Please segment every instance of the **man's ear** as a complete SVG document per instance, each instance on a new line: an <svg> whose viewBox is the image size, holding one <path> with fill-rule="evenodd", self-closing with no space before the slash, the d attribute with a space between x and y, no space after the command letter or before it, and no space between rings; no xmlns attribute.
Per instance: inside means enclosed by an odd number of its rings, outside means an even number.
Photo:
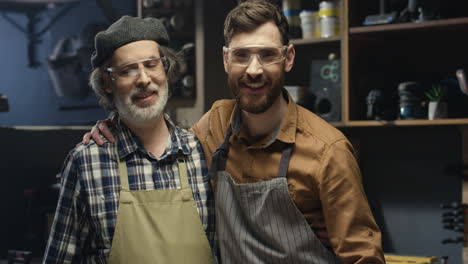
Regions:
<svg viewBox="0 0 468 264"><path fill-rule="evenodd" d="M224 68L226 73L228 73L228 63L227 58L228 54L223 48L223 62Z"/></svg>
<svg viewBox="0 0 468 264"><path fill-rule="evenodd" d="M285 72L289 72L292 68L294 63L295 55L295 49L293 44L289 44L289 45L286 52L285 65Z"/></svg>
<svg viewBox="0 0 468 264"><path fill-rule="evenodd" d="M102 74L103 82L104 91L109 94L112 94L112 88L111 90L112 81L110 77L109 73L105 72Z"/></svg>

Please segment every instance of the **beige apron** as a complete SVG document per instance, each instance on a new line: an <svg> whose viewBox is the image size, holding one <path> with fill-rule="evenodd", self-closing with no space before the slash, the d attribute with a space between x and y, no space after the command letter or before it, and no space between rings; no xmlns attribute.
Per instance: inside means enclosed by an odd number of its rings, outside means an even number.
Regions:
<svg viewBox="0 0 468 264"><path fill-rule="evenodd" d="M181 189L173 189L134 191L129 191L128 176L125 160L119 160L119 170L121 185L120 198L115 230L109 260L110 264L123 263L127 264L134 263L140 264L153 263L212 263L213 260L210 247L194 202L192 191L189 185L185 157L180 153L177 159L180 177Z"/></svg>

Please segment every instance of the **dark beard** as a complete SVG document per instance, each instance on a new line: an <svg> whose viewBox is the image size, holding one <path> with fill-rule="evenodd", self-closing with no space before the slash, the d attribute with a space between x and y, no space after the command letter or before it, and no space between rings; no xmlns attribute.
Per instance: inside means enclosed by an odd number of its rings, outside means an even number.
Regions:
<svg viewBox="0 0 468 264"><path fill-rule="evenodd" d="M263 113L269 109L273 105L276 100L281 94L284 81L284 73L282 73L280 77L273 82L271 82L271 86L266 93L266 98L261 103L257 102L264 96L262 95L257 95L241 94L239 86L240 81L232 80L228 75L228 84L234 96L237 103L241 109L249 113L255 114L259 114Z"/></svg>

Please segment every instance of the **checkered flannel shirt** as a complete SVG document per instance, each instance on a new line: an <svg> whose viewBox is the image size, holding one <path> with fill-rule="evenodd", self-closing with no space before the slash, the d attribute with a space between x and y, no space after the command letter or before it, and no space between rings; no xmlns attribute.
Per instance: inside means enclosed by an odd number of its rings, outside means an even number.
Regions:
<svg viewBox="0 0 468 264"><path fill-rule="evenodd" d="M116 222L120 187L120 180L118 172L118 163L115 156L115 145L106 141L104 146L100 147L93 142L87 145L81 145L71 151L68 155L61 173L61 189L57 208L49 239L44 257L44 263L107 263L109 255ZM176 126L165 116L170 132L170 140L164 154L158 159L152 158L136 137L123 123L119 122L113 132L118 139L118 148L119 156L125 159L128 172L130 190L176 189L181 187L178 172L177 155L180 150L185 154L189 180L195 202L204 228L210 244L213 249L214 233L214 217L213 198L208 178L205 158L200 144L193 134Z"/></svg>

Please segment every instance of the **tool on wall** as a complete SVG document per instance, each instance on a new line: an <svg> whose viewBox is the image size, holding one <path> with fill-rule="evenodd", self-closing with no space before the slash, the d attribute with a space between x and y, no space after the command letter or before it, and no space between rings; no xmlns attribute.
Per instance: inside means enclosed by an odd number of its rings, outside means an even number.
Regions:
<svg viewBox="0 0 468 264"><path fill-rule="evenodd" d="M0 94L0 112L8 112L9 110L8 97L7 99L6 95Z"/></svg>
<svg viewBox="0 0 468 264"><path fill-rule="evenodd" d="M364 21L363 24L366 25L386 24L395 22L395 21L397 17L397 12L395 11L387 12L387 1L385 0L380 0L379 4L380 4L379 10L379 14L371 15L366 16Z"/></svg>
<svg viewBox="0 0 468 264"><path fill-rule="evenodd" d="M28 66L33 68L41 65L36 56L37 56L36 52L37 44L41 43L41 36L45 33L61 18L79 3L80 0L48 0L38 1L40 0L33 1L5 0L0 3L0 15L8 22L27 36L28 40ZM58 5L62 5L65 4L62 8L42 29L38 29L37 26L40 21L39 15L42 11L56 7ZM6 12L24 13L28 20L26 27L24 27L7 14Z"/></svg>
<svg viewBox="0 0 468 264"><path fill-rule="evenodd" d="M429 0L431 1L426 0L420 1L422 0L408 0L408 5L403 11L402 10L398 19L399 22L417 22L417 23L436 19L440 19L439 10L440 4L439 0Z"/></svg>
<svg viewBox="0 0 468 264"><path fill-rule="evenodd" d="M30 264L32 260L32 253L31 251L15 250L8 250L8 264Z"/></svg>
<svg viewBox="0 0 468 264"><path fill-rule="evenodd" d="M71 10L79 4L80 0L2 0L0 3L0 15L8 22L27 36L28 42L28 66L34 68L41 65L37 58L36 46L42 42L41 38L48 30ZM105 16L110 23L115 22L119 17L112 5L112 0L96 0L98 7L100 7ZM39 14L43 11L57 7L61 6L60 11L54 16L50 20L43 28L39 29L36 27L41 21ZM28 20L26 27L23 26L6 13L10 12L25 14Z"/></svg>
<svg viewBox="0 0 468 264"><path fill-rule="evenodd" d="M89 73L83 70L80 57L77 51L75 40L72 38L67 37L59 40L56 44L52 53L47 59L49 75L56 93L59 97L67 97L81 99L86 97L90 90L87 84L87 77Z"/></svg>
<svg viewBox="0 0 468 264"><path fill-rule="evenodd" d="M60 97L65 97L77 100L83 100L91 94L91 89L88 84L88 78L92 70L90 59L91 55L94 50L94 36L100 31L104 30L107 26L99 23L91 23L84 26L79 36L63 37L56 42L53 50L47 59L47 65L49 76L56 94ZM88 104L85 108L89 108Z"/></svg>
<svg viewBox="0 0 468 264"><path fill-rule="evenodd" d="M456 75L460 89L460 90L463 94L468 95L468 89L467 80L466 76L465 69L459 69L456 71Z"/></svg>
<svg viewBox="0 0 468 264"><path fill-rule="evenodd" d="M416 23L438 19L442 16L441 11L443 5L447 6L451 1L444 1L444 3L440 0L380 0L380 10L379 14L374 14L366 16L363 22L364 25L371 25L395 23L399 23L416 22Z"/></svg>
<svg viewBox="0 0 468 264"><path fill-rule="evenodd" d="M175 84L174 93L175 96L179 96L185 98L192 98L196 96L196 92L195 85L196 87L195 72L195 44L191 42L185 44L181 49L179 53L183 60L181 75L182 76L179 81Z"/></svg>
<svg viewBox="0 0 468 264"><path fill-rule="evenodd" d="M447 238L441 241L442 244L455 243L465 243L466 241L465 223L466 219L465 216L467 212L467 205L457 202L449 202L441 204L441 207L443 211L442 216L442 221L444 229L452 230L460 235L453 237Z"/></svg>
<svg viewBox="0 0 468 264"><path fill-rule="evenodd" d="M394 115L395 110L393 106L393 102L392 98L381 89L377 88L370 90L366 98L367 110L366 114L366 118L370 120L391 120L395 119L395 113Z"/></svg>
<svg viewBox="0 0 468 264"><path fill-rule="evenodd" d="M172 92L171 97L177 105L189 106L193 106L197 95L196 80L196 46L195 42L196 34L195 23L194 0L144 0L140 2L142 6L141 15L143 18L152 17L159 19L162 23L167 31L171 39L169 47L178 51L178 55L181 60L180 74L176 81L172 84Z"/></svg>

